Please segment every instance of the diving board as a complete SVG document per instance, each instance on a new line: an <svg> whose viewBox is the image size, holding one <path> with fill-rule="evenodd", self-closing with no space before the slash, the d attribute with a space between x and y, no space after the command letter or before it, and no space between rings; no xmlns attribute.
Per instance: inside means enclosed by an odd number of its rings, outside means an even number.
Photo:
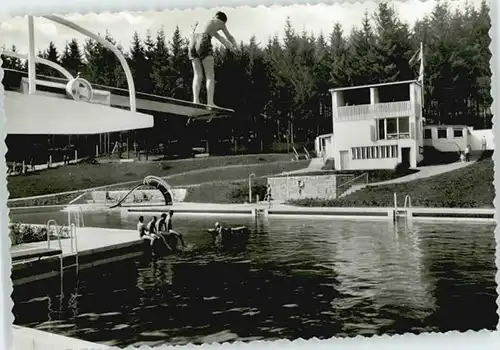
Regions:
<svg viewBox="0 0 500 350"><path fill-rule="evenodd" d="M205 120L209 121L213 119L224 118L231 117L235 112L234 110L225 108L194 103L189 101L181 100L173 98L154 95L141 93L138 92L136 102L137 109L148 111L151 111L186 117L188 120ZM128 108L130 104L128 97L111 93L111 105L124 108Z"/></svg>

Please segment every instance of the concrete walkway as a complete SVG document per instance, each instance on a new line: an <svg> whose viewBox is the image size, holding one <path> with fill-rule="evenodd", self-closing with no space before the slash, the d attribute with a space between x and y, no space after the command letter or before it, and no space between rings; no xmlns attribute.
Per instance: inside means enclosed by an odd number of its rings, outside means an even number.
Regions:
<svg viewBox="0 0 500 350"><path fill-rule="evenodd" d="M387 185L392 184L403 183L415 180L426 178L460 169L472 165L477 161L471 161L469 162L458 162L447 164L429 166L417 167L418 172L412 174L389 180L385 181L363 184L354 185L342 194L339 198L346 196L364 188L369 187Z"/></svg>
<svg viewBox="0 0 500 350"><path fill-rule="evenodd" d="M76 229L77 237L78 249L80 253L87 251L95 250L113 245L132 242L139 240L139 234L134 230L115 229L87 227L80 227ZM26 243L12 246L10 251L23 251L48 247L47 246L47 241L40 242ZM71 239L65 238L61 240L61 248L64 255L71 254ZM58 248L59 245L57 240L51 240L51 248Z"/></svg>
<svg viewBox="0 0 500 350"><path fill-rule="evenodd" d="M447 164L428 166L421 167L417 167L418 172L405 176L387 181L379 182L369 185L382 185L398 183L406 182L429 177L449 172L469 166L475 163L477 161L471 161L469 162L458 162Z"/></svg>

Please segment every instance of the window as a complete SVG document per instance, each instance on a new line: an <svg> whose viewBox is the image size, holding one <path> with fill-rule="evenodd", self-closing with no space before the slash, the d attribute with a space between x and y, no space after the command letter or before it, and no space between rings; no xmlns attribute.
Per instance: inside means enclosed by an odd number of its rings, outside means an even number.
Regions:
<svg viewBox="0 0 500 350"><path fill-rule="evenodd" d="M386 138L385 131L385 119L379 119L378 121L377 119L378 129L378 139L380 139L384 140Z"/></svg>
<svg viewBox="0 0 500 350"><path fill-rule="evenodd" d="M398 118L398 134L402 134L406 135L406 133L409 137L410 130L410 126L409 117L402 117Z"/></svg>
<svg viewBox="0 0 500 350"><path fill-rule="evenodd" d="M352 158L356 160L370 159L393 158L398 158L398 145L391 145L389 146L379 146L359 147L355 147L351 149L352 154Z"/></svg>
<svg viewBox="0 0 500 350"><path fill-rule="evenodd" d="M379 140L390 139L410 138L410 117L399 117L397 118L393 118L381 119L377 120L378 138Z"/></svg>
<svg viewBox="0 0 500 350"><path fill-rule="evenodd" d="M463 136L463 130L461 129L455 129L453 130L454 136L454 138L462 138Z"/></svg>
<svg viewBox="0 0 500 350"><path fill-rule="evenodd" d="M391 154L392 158L397 158L398 156L398 149L397 145L392 145L391 148Z"/></svg>
<svg viewBox="0 0 500 350"><path fill-rule="evenodd" d="M438 139L446 139L447 137L447 129L438 129Z"/></svg>
<svg viewBox="0 0 500 350"><path fill-rule="evenodd" d="M387 138L391 139L392 138L397 137L398 130L397 129L398 125L397 120L398 122L397 118L388 118L387 120L386 118L387 132Z"/></svg>
<svg viewBox="0 0 500 350"><path fill-rule="evenodd" d="M430 129L424 129L424 139L432 139L432 130Z"/></svg>

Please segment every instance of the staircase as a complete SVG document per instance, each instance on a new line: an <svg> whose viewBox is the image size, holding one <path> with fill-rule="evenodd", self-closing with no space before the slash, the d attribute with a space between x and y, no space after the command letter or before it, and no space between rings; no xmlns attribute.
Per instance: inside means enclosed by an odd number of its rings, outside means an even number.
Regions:
<svg viewBox="0 0 500 350"><path fill-rule="evenodd" d="M353 193L361 189L365 188L368 184L369 183L368 178L368 173L363 173L347 182L342 184L338 187L337 188L337 198L341 198L345 196Z"/></svg>
<svg viewBox="0 0 500 350"><path fill-rule="evenodd" d="M338 198L342 198L343 197L351 194L357 191L365 188L366 186L367 188L367 184L357 184L359 185L354 185L352 186L340 195L339 194Z"/></svg>

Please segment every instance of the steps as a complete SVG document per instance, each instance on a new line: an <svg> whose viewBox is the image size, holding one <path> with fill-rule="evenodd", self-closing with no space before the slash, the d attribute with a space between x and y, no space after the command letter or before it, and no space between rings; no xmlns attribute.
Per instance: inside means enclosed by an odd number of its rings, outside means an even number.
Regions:
<svg viewBox="0 0 500 350"><path fill-rule="evenodd" d="M341 194L338 198L342 198L343 197L351 194L357 191L365 188L366 186L367 188L367 184L361 184L357 185L354 185L352 186L347 190Z"/></svg>

